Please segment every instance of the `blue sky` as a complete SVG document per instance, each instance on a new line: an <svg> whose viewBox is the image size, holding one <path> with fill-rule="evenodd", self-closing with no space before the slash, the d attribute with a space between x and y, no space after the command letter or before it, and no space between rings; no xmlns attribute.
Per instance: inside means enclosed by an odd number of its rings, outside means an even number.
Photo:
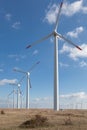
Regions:
<svg viewBox="0 0 87 130"><path fill-rule="evenodd" d="M31 48L26 50L26 46L35 41L47 35L53 31L57 14L61 0L37 0L39 1L31 0L7 0L0 0L0 95L1 107L7 100L7 95L13 90L13 86L9 85L9 83L17 83L21 78L24 75L13 71L14 67L22 70L27 71L38 61L40 62L33 70L30 76L32 87L30 90L30 103L31 107L53 107L53 77L54 55L54 46L53 37L52 37L41 43L36 45ZM86 37L87 31L87 5L86 0L65 0L62 8L61 15L59 21L58 32L66 37L81 47L83 51L80 51L59 38L58 40L59 44L59 65L60 97L61 105L64 103L70 102L69 99L73 101L80 102L85 102L87 98L87 59L87 35ZM21 89L23 92L24 101L25 101L26 87L26 77L21 84Z"/></svg>

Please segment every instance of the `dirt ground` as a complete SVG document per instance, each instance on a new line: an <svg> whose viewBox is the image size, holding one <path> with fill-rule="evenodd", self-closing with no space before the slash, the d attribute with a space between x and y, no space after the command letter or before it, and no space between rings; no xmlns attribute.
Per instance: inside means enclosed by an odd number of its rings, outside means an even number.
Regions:
<svg viewBox="0 0 87 130"><path fill-rule="evenodd" d="M87 110L66 110L54 111L50 109L28 109L30 110L22 109L0 109L0 130L28 130L26 129L31 130L87 130ZM39 126L40 127L35 126L31 128L27 127L29 128L23 127L24 128L20 127L22 128L18 127L23 123L30 120L35 119L33 118L37 115L38 115L42 117L45 117L47 120L47 124L49 125ZM35 121L32 122L35 123Z"/></svg>

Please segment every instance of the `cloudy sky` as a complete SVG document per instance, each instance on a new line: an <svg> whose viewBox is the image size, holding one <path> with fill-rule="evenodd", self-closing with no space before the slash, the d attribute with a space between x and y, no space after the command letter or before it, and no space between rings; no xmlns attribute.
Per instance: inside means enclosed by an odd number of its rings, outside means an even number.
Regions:
<svg viewBox="0 0 87 130"><path fill-rule="evenodd" d="M21 73L14 72L13 69L16 68L20 69L24 71L28 71L38 60L40 63L34 67L32 71L30 76L32 88L30 90L30 107L42 107L53 108L53 78L54 70L53 72L54 62L54 41L53 36L43 42L34 46L30 49L26 49L26 46L39 39L47 35L52 32L55 26L56 18L58 13L60 2L63 0L37 0L39 1L31 0L7 0L0 0L0 101L1 107L5 101L6 102L8 94L13 91L13 86L8 83L18 83L23 76L23 74ZM74 103L79 103L86 102L87 96L87 34L87 0L64 0L64 1L60 17L59 19L58 32L64 36L69 39L82 48L82 52L61 39L58 39L59 45L59 81L61 107L64 102L67 106L67 101L69 102L70 98ZM26 76L21 83L21 90L23 94L23 99L25 103L26 89ZM17 86L14 86L14 89L17 89ZM10 95L10 100L12 99L12 95ZM16 99L16 93L15 96Z"/></svg>

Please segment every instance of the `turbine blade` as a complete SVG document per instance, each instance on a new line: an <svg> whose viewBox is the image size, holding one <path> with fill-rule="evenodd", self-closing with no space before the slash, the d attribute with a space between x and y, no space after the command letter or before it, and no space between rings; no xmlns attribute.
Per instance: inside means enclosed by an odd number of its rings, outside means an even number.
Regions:
<svg viewBox="0 0 87 130"><path fill-rule="evenodd" d="M35 63L29 70L30 74L31 72L35 67L37 65L41 62L39 61Z"/></svg>
<svg viewBox="0 0 87 130"><path fill-rule="evenodd" d="M66 38L62 35L58 33L56 33L58 37L59 37L64 40L76 47L77 49L82 50L81 48L74 43L68 39Z"/></svg>
<svg viewBox="0 0 87 130"><path fill-rule="evenodd" d="M26 76L26 74L24 74L24 76L20 79L19 83L21 83Z"/></svg>
<svg viewBox="0 0 87 130"><path fill-rule="evenodd" d="M12 85L17 86L17 83L9 83L9 85Z"/></svg>
<svg viewBox="0 0 87 130"><path fill-rule="evenodd" d="M46 36L39 40L38 40L30 45L29 45L25 48L27 49L37 44L42 42L47 39L51 36L53 35L53 31L52 33Z"/></svg>
<svg viewBox="0 0 87 130"><path fill-rule="evenodd" d="M14 68L13 70L17 72L25 73L27 72L17 69Z"/></svg>
<svg viewBox="0 0 87 130"><path fill-rule="evenodd" d="M13 91L9 94L7 95L9 96L15 91Z"/></svg>
<svg viewBox="0 0 87 130"><path fill-rule="evenodd" d="M62 1L59 8L58 14L56 19L55 28L54 30L57 31L59 20L60 15L63 3L63 1Z"/></svg>

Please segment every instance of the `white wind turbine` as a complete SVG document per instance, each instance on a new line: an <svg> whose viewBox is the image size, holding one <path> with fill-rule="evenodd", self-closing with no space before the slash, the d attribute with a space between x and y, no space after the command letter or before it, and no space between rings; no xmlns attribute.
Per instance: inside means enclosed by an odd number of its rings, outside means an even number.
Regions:
<svg viewBox="0 0 87 130"><path fill-rule="evenodd" d="M17 86L17 109L21 108L20 107L20 98L21 94L20 85L21 87L20 83L11 83L8 85L12 85Z"/></svg>
<svg viewBox="0 0 87 130"><path fill-rule="evenodd" d="M12 92L8 94L8 109L9 107L9 96L13 94L13 110L15 106L14 96L16 92L14 88L13 87L13 91Z"/></svg>
<svg viewBox="0 0 87 130"><path fill-rule="evenodd" d="M70 44L71 44L80 50L82 50L82 49L71 41L66 38L62 35L57 32L59 20L59 15L60 17L61 10L63 3L64 2L61 2L58 13L56 20L55 27L53 31L51 31L53 32L48 35L44 37L39 40L38 40L30 45L29 45L25 48L29 48L39 43L40 43L45 40L52 36L54 37L54 110L59 110L59 75L58 60L58 39L60 38L69 43Z"/></svg>
<svg viewBox="0 0 87 130"><path fill-rule="evenodd" d="M28 70L30 71L26 71L26 72L22 70L16 69L13 70L17 72L24 73L25 74L23 78L26 76L27 76L27 81L26 94L26 108L29 109L29 88L31 88L30 75L30 74L32 70L36 65L40 63L41 62L37 62Z"/></svg>

